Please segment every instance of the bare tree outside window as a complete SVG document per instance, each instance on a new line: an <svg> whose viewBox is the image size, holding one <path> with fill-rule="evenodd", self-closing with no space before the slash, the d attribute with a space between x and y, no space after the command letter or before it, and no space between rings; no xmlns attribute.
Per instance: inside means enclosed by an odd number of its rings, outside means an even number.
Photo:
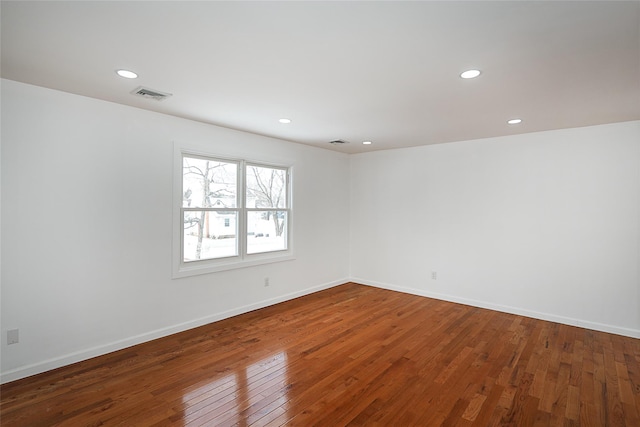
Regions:
<svg viewBox="0 0 640 427"><path fill-rule="evenodd" d="M247 203L249 207L262 208L287 208L286 189L286 170L266 167L249 165L247 168ZM269 210L265 211L266 219L273 219L275 232L278 237L282 236L285 224L278 210ZM253 201L254 206L250 206L249 201Z"/></svg>
<svg viewBox="0 0 640 427"><path fill-rule="evenodd" d="M237 164L190 157L183 157L183 208L190 208L184 211L183 219L185 240L185 249L194 249L184 251L185 260L197 260L237 254L235 239L237 232L235 225L237 221L237 209L223 210L230 208L237 208ZM233 232L229 233L229 227L224 227L225 223L230 224L232 218L234 223ZM223 238L231 240L223 243L211 241ZM196 237L195 248L193 248L192 237ZM221 231L221 223L225 230Z"/></svg>

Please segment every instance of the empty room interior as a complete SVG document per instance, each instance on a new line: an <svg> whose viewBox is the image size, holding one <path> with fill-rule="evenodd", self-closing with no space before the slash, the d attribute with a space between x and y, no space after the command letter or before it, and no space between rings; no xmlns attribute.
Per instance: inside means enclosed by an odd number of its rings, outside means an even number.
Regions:
<svg viewBox="0 0 640 427"><path fill-rule="evenodd" d="M164 425L243 426L640 426L640 2L636 1L186 2L1 1L1 165L0 422L4 426Z"/></svg>

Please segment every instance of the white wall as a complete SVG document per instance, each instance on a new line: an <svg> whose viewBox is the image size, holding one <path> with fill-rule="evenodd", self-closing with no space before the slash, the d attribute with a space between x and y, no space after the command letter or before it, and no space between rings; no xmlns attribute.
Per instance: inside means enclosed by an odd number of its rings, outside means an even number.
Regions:
<svg viewBox="0 0 640 427"><path fill-rule="evenodd" d="M348 221L343 218L349 203L349 161L347 155L208 125L115 104L2 79L2 178L1 363L2 381L8 381L253 309L349 281ZM294 214L295 260L175 280L171 280L173 141L210 145L212 152L259 160L264 157L294 164ZM20 343L6 346L6 330L19 328ZM264 277L270 277L270 287L264 287Z"/></svg>
<svg viewBox="0 0 640 427"><path fill-rule="evenodd" d="M563 130L353 155L351 159L351 277L357 282L611 332L640 338L640 121ZM433 271L437 273L436 281L430 277Z"/></svg>
<svg viewBox="0 0 640 427"><path fill-rule="evenodd" d="M362 283L640 337L640 121L379 152L349 156L33 86L2 80L1 215L1 374L5 382L351 280ZM211 145L212 151L255 159L276 157L294 164L295 242L296 260L181 279L171 280L171 241L172 141ZM20 344L6 346L6 330L20 329ZM268 275L271 287L262 286Z"/></svg>

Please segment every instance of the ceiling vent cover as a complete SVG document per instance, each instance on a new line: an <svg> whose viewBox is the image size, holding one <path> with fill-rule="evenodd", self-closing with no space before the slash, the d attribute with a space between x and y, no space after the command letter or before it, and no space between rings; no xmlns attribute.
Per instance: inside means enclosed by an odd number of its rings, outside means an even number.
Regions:
<svg viewBox="0 0 640 427"><path fill-rule="evenodd" d="M339 145L348 144L348 142L343 140L341 140L337 139L339 140L335 140L328 142L331 144L335 145Z"/></svg>
<svg viewBox="0 0 640 427"><path fill-rule="evenodd" d="M165 93L147 88L140 86L131 92L131 94L141 97L149 99L153 99L157 101L161 101L173 95L169 93Z"/></svg>

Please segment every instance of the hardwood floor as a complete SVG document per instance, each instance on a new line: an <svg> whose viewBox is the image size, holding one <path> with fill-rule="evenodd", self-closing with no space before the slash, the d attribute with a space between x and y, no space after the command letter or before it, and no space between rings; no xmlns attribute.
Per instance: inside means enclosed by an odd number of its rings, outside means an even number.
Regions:
<svg viewBox="0 0 640 427"><path fill-rule="evenodd" d="M640 426L640 340L404 294L350 283L311 295L1 386L0 420L3 426L87 426L110 425L145 426L185 425L194 426L357 426Z"/></svg>

